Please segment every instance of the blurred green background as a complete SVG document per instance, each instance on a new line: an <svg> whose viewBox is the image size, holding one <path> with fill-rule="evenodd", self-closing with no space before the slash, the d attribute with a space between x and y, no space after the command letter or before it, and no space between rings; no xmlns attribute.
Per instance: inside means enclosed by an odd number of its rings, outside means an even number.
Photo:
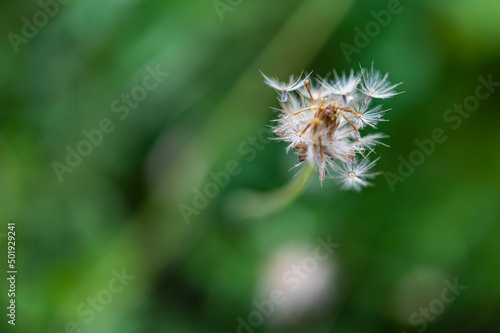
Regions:
<svg viewBox="0 0 500 333"><path fill-rule="evenodd" d="M446 120L447 110L466 101L472 103L481 77L500 83L500 4L497 0L331 1L322 0L230 1L137 0L44 2L30 1L4 1L0 5L1 56L0 69L0 189L1 305L7 312L7 222L16 221L17 278L16 291L16 327L11 326L2 312L1 332L241 332L500 332L500 218L499 138L498 84L472 113ZM398 175L401 161L418 149L415 140L426 140L440 127L448 137L411 172L391 186L384 173L375 180L375 186L360 193L344 192L330 179L321 187L316 176L300 194L288 188L279 192L288 204L268 212L269 205L280 205L266 196L261 208L247 190L266 192L280 189L293 179L296 154L285 154L285 145L268 139L267 128L278 104L275 93L263 83L259 70L282 79L309 69L322 76L333 69L342 70L370 66L372 62L405 92L382 104L391 110L379 129L391 137L376 152L382 157L376 169ZM296 290L283 274L311 258L320 238L341 245L302 278ZM227 167L237 167L227 186L212 186L213 197L204 201L197 194ZM467 287L450 304L441 301L448 285L456 280ZM67 164L68 149L79 149L92 152ZM283 290L284 304L269 306L272 292ZM95 145L86 146L84 130L94 134ZM340 45L357 48L346 56ZM123 99L132 94L139 97L128 104ZM267 305L260 315L254 302ZM161 71L156 83L149 72ZM246 217L238 213L243 208L253 213ZM54 167L64 165L60 179ZM432 307L427 317L419 311ZM93 131L101 126L109 133ZM359 37L368 28L369 37Z"/></svg>

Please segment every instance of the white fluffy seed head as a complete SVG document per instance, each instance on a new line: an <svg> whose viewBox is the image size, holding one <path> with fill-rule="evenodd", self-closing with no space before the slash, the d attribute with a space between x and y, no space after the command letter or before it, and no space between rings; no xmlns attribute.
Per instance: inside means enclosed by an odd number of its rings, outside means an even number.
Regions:
<svg viewBox="0 0 500 333"><path fill-rule="evenodd" d="M371 71L364 70L356 74L352 69L348 75L344 72L340 75L334 72L334 80L328 81L319 77L315 82L309 81L310 74L303 79L291 77L287 84L263 75L267 84L277 90L281 97L279 114L274 131L279 139L288 143L287 150L296 149L299 156L299 164L305 161L317 168L319 177L323 181L327 174L341 183L343 188L359 191L363 187L371 184L366 180L376 176L370 170L376 162L370 162L367 157L375 148L385 136L380 133L361 135L359 131L367 127L376 128L378 122L383 121L386 112L381 105L371 106L373 100L389 98L397 94L395 90L396 85L391 86L387 80L388 74L383 76L374 70L372 65Z"/></svg>

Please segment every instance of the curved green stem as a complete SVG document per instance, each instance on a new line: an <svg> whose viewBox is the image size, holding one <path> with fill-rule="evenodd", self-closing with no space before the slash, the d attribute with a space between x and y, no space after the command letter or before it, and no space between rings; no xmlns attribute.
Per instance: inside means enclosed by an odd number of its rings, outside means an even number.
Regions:
<svg viewBox="0 0 500 333"><path fill-rule="evenodd" d="M305 163L306 165L296 177L282 187L268 192L260 192L248 189L238 190L232 195L226 204L226 211L231 218L236 219L252 219L265 217L286 207L293 202L303 191L311 178L314 169L309 163Z"/></svg>

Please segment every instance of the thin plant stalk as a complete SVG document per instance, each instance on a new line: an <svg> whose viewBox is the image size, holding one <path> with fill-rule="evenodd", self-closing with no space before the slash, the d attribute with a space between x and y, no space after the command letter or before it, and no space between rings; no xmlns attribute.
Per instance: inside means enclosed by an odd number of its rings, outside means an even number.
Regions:
<svg viewBox="0 0 500 333"><path fill-rule="evenodd" d="M253 190L239 190L231 196L226 205L226 211L231 219L253 219L265 217L279 211L294 202L297 197L303 192L310 180L314 169L310 164L306 162L304 168L289 182L280 188L267 192L261 192Z"/></svg>

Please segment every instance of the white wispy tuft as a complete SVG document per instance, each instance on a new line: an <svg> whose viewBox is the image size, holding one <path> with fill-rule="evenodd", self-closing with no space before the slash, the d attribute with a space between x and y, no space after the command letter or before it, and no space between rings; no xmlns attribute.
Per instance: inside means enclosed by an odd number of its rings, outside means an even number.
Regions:
<svg viewBox="0 0 500 333"><path fill-rule="evenodd" d="M383 77L378 71L374 71L373 64L371 70L372 71L366 71L363 75L362 87L361 87L363 94L371 98L385 99L390 98L399 93L394 89L402 83L400 83L393 85L392 86L388 80L388 72Z"/></svg>
<svg viewBox="0 0 500 333"><path fill-rule="evenodd" d="M352 68L348 77L345 72L342 72L342 76L341 74L340 78L336 71L332 72L334 73L335 80L331 81L328 86L329 86L330 92L334 94L343 96L347 96L353 93L356 89L360 81L360 75L356 75Z"/></svg>
<svg viewBox="0 0 500 333"><path fill-rule="evenodd" d="M304 79L301 79L303 73L297 78L291 75L288 82L281 82L276 78L271 78L267 76L261 72L265 80L266 84L275 89L282 92L282 96L281 101L286 102L287 100L288 92L294 91L302 87L306 81L312 73L307 74Z"/></svg>
<svg viewBox="0 0 500 333"><path fill-rule="evenodd" d="M373 161L369 161L368 159L364 159L360 162L349 163L343 163L335 167L337 169L337 173L333 177L342 185L342 189L352 190L359 191L364 187L374 185L366 180L371 179L380 173L370 171L377 162L379 158Z"/></svg>

